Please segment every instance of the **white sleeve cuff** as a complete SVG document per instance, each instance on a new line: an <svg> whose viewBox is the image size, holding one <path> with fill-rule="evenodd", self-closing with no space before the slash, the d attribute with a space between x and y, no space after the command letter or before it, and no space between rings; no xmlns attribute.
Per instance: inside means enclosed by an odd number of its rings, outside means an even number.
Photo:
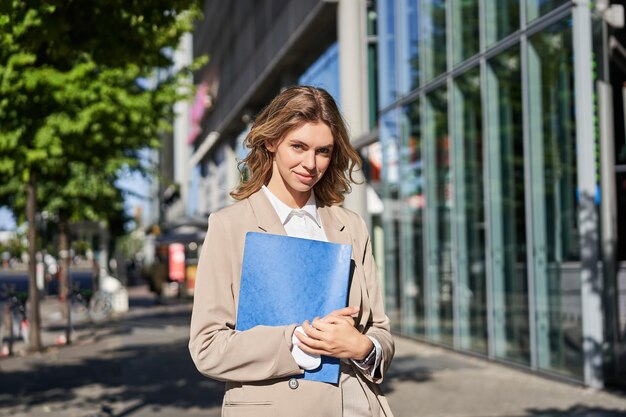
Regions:
<svg viewBox="0 0 626 417"><path fill-rule="evenodd" d="M370 366L359 362L352 359L351 360L357 367L363 371L369 373L373 377L376 370L380 364L382 353L382 348L379 342L373 337L367 336L372 342L374 346L375 350L375 355L376 355L374 364Z"/></svg>
<svg viewBox="0 0 626 417"><path fill-rule="evenodd" d="M291 352L294 359L300 368L311 371L317 368L321 365L321 357L318 355L311 355L301 350L297 343L299 342L295 334L298 331L304 334L303 326L297 326L292 337L292 342L293 346ZM377 353L377 360L378 358L378 351Z"/></svg>

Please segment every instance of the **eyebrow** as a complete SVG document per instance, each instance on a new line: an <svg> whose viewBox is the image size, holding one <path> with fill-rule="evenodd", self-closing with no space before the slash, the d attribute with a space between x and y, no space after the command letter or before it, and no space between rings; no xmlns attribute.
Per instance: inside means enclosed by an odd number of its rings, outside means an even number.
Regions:
<svg viewBox="0 0 626 417"><path fill-rule="evenodd" d="M293 144L299 144L303 145L307 147L310 147L310 145L298 139L294 138L293 138L289 141ZM334 145L332 142L331 144L319 146L317 149L323 148L327 148L331 149L335 146Z"/></svg>

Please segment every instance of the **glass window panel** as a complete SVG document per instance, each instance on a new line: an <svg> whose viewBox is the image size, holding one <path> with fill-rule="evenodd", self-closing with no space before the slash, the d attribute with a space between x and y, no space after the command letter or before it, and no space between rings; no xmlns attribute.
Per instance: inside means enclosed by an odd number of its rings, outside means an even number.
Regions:
<svg viewBox="0 0 626 417"><path fill-rule="evenodd" d="M534 268L538 364L540 368L561 372L581 378L583 359L582 355L580 233L578 221L577 168L576 161L574 77L571 18L552 26L529 38L528 59L530 161L532 203Z"/></svg>
<svg viewBox="0 0 626 417"><path fill-rule="evenodd" d="M484 166L482 124L482 111L480 87L480 69L477 67L466 72L454 80L453 89L453 98L454 110L453 114L454 162L456 177L455 201L457 236L457 272L456 292L458 309L457 323L459 330L459 346L464 349L487 354L486 277L485 248L485 207L483 175Z"/></svg>
<svg viewBox="0 0 626 417"><path fill-rule="evenodd" d="M189 193L187 201L187 216L202 214L199 209L200 209L199 200L200 202L201 188L201 169L199 164L191 167L191 177L189 183Z"/></svg>
<svg viewBox="0 0 626 417"><path fill-rule="evenodd" d="M378 43L376 38L371 38L377 35L376 29L377 27L377 13L375 8L375 4L368 2L367 7L367 26L368 42L367 46L368 66L368 81L369 127L371 131L376 126L377 120L377 111L379 107L378 100L378 79L377 56Z"/></svg>
<svg viewBox="0 0 626 417"><path fill-rule="evenodd" d="M420 131L420 110L419 101L416 101L404 107L402 115L402 143L400 155L401 178L400 199L402 203L401 226L402 246L401 244L402 271L404 287L403 295L404 299L403 310L403 331L408 334L425 336L424 297L424 228L423 215L425 203L421 132Z"/></svg>
<svg viewBox="0 0 626 417"><path fill-rule="evenodd" d="M367 36L377 36L377 15L375 2L368 1L367 4Z"/></svg>
<svg viewBox="0 0 626 417"><path fill-rule="evenodd" d="M521 80L520 47L516 46L490 60L487 67L487 103L488 109L487 144L490 170L489 187L491 246L490 251L492 264L494 343L495 356L529 365L530 361L528 298L525 192L522 93Z"/></svg>
<svg viewBox="0 0 626 417"><path fill-rule="evenodd" d="M452 0L451 4L452 10L452 25L453 29L451 32L453 47L453 64L457 64L479 52L479 31L480 27L479 20L479 0Z"/></svg>
<svg viewBox="0 0 626 417"><path fill-rule="evenodd" d="M616 195L617 217L617 243L616 260L621 263L621 270L620 274L624 274L624 262L626 262L626 239L618 238L626 235L626 172L618 172L616 175ZM619 311L620 320L624 323L620 327L622 329L622 336L626 331L626 305L620 302ZM626 281L621 281L620 286L620 290L623 295ZM624 296L622 295L622 301Z"/></svg>
<svg viewBox="0 0 626 417"><path fill-rule="evenodd" d="M519 29L520 22L519 7L519 0L484 0L485 4L485 36L486 44L490 45L514 32Z"/></svg>
<svg viewBox="0 0 626 417"><path fill-rule="evenodd" d="M398 13L399 21L399 34L398 39L400 43L400 49L399 88L399 92L404 95L419 86L419 64L418 66L419 38L418 0L400 0Z"/></svg>
<svg viewBox="0 0 626 417"><path fill-rule="evenodd" d="M617 236L616 261L621 262L626 261L626 238L621 238L626 236L626 83L622 82L616 86L616 80L626 81L626 67L610 64L610 75L613 87L613 111L614 121L613 125L615 165L622 172L616 172L616 190ZM626 303L621 303L619 315L623 324L620 328L622 329L622 337L626 337ZM620 286L621 291L625 291L626 285L626 281L621 281L624 282ZM621 367L626 367L624 363ZM623 272L624 266L621 266ZM616 62L614 58L612 62Z"/></svg>
<svg viewBox="0 0 626 417"><path fill-rule="evenodd" d="M427 180L426 190L427 276L426 289L427 309L427 338L451 346L453 342L453 283L451 233L451 220L452 198L450 163L447 108L448 98L446 88L441 88L427 95L424 106L423 136L426 143L425 163Z"/></svg>
<svg viewBox="0 0 626 417"><path fill-rule="evenodd" d="M402 286L400 274L400 266L399 247L400 237L399 233L400 217L399 202L398 198L400 181L399 172L399 142L398 113L396 109L382 115L380 121L380 137L382 152L382 197L384 208L382 215L382 222L384 233L384 254L385 288L386 310L394 329L399 331L400 319Z"/></svg>
<svg viewBox="0 0 626 417"><path fill-rule="evenodd" d="M377 123L379 103L378 102L378 71L376 59L377 53L377 43L370 43L368 46L368 82L369 124L370 130L373 130Z"/></svg>
<svg viewBox="0 0 626 417"><path fill-rule="evenodd" d="M384 235L381 216L382 210L382 201L380 196L382 191L381 186L382 152L382 147L380 142L374 142L373 144L360 148L359 152L363 162L363 174L367 185L368 201L373 203L367 207L370 209L370 221L371 229L370 234L373 254L379 271L381 282L381 292L386 295L385 268ZM390 304L395 307L396 303L393 299Z"/></svg>
<svg viewBox="0 0 626 417"><path fill-rule="evenodd" d="M339 80L339 52L338 44L336 41L322 53L316 60L298 79L298 84L303 85L309 85L324 88L334 99L337 102L341 102Z"/></svg>
<svg viewBox="0 0 626 417"><path fill-rule="evenodd" d="M424 50L422 55L424 72L425 78L427 81L446 71L447 60L446 57L447 52L446 41L446 4L445 0L432 0L434 1L422 2L423 16L423 40Z"/></svg>
<svg viewBox="0 0 626 417"><path fill-rule="evenodd" d="M379 102L380 108L384 108L394 102L397 96L396 73L396 35L394 4L394 0L382 0L377 2L378 13L377 17L378 27L378 67L380 76L379 79Z"/></svg>
<svg viewBox="0 0 626 417"><path fill-rule="evenodd" d="M527 21L530 22L535 19L553 10L562 5L570 2L570 0L525 0L526 5Z"/></svg>
<svg viewBox="0 0 626 417"><path fill-rule="evenodd" d="M601 16L592 15L592 38L594 79L609 82L608 66L609 56L609 48L608 43L605 37L609 35L605 31L605 22Z"/></svg>

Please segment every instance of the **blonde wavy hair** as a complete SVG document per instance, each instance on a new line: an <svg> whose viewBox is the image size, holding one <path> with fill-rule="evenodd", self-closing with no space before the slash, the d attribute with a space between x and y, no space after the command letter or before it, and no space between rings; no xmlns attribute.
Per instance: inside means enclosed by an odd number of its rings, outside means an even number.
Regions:
<svg viewBox="0 0 626 417"><path fill-rule="evenodd" d="M239 185L229 194L237 200L245 199L269 183L272 173L273 155L266 147L266 142L278 145L289 132L307 123L325 123L330 129L334 139L334 145L329 166L323 176L314 187L317 202L321 205L341 204L344 200L344 194L351 190L351 183L357 183L353 177L354 171L362 168L361 158L350 142L345 123L332 96L324 89L307 86L294 86L286 89L273 99L269 105L258 114L243 144L251 150L246 158L240 161L238 165L241 176Z"/></svg>

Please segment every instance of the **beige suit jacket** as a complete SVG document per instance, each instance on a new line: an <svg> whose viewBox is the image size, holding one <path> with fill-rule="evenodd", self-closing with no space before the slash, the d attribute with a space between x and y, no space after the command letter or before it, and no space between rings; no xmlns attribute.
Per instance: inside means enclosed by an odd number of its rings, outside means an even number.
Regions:
<svg viewBox="0 0 626 417"><path fill-rule="evenodd" d="M260 191L248 198L212 214L198 264L189 345L191 356L199 371L207 377L227 382L222 411L223 416L307 416L342 417L342 401L341 386L290 378L303 373L291 355L291 337L297 323L287 326L258 326L247 331L235 332L235 327L245 234L250 231L286 235L285 230L267 197ZM377 270L372 255L368 231L361 217L346 209L336 206L318 207L328 241L353 245L352 256L353 264L349 296L349 305L361 307L356 326L363 333L376 339L382 347L382 360L373 377L355 372L368 398L374 417L392 415L378 385L382 380L394 353L394 344L389 327L389 320L384 311Z"/></svg>

